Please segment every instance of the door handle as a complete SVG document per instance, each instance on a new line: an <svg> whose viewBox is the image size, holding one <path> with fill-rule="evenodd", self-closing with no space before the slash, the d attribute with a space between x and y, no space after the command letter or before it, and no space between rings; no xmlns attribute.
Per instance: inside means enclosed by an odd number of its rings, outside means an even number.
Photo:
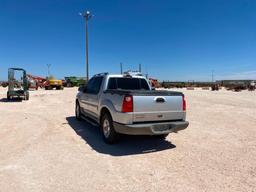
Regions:
<svg viewBox="0 0 256 192"><path fill-rule="evenodd" d="M166 101L164 97L157 97L153 99L155 100L153 101L160 103L164 103Z"/></svg>

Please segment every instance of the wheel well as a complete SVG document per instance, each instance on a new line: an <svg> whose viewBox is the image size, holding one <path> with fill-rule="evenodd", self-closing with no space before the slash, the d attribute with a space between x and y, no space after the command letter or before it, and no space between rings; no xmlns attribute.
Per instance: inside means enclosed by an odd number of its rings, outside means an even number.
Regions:
<svg viewBox="0 0 256 192"><path fill-rule="evenodd" d="M103 115L107 113L111 116L111 114L109 110L105 107L104 106L101 110L100 115L100 122L101 122Z"/></svg>

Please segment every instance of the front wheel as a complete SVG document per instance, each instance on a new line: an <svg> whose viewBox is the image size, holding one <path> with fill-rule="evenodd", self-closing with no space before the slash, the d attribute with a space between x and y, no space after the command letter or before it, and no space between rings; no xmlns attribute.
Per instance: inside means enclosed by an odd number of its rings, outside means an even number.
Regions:
<svg viewBox="0 0 256 192"><path fill-rule="evenodd" d="M110 115L111 114L105 113L107 114L104 114L101 120L101 131L104 141L109 144L113 144L113 143L117 142L117 139L118 141L120 135L114 130L113 121Z"/></svg>

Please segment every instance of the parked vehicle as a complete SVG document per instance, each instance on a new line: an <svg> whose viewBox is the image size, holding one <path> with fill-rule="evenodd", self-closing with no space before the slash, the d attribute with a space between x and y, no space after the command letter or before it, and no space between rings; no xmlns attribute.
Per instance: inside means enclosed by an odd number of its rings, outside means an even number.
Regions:
<svg viewBox="0 0 256 192"><path fill-rule="evenodd" d="M30 88L35 88L37 90L39 87L42 88L44 87L44 83L46 80L46 78L32 75L31 74L27 74L28 79L29 81L33 81L36 83L32 83L29 87Z"/></svg>
<svg viewBox="0 0 256 192"><path fill-rule="evenodd" d="M248 87L249 92L250 91L254 91L256 87L256 85L255 81L251 81Z"/></svg>
<svg viewBox="0 0 256 192"><path fill-rule="evenodd" d="M84 85L86 82L85 78L81 77L69 76L71 77L65 77L65 85L68 87L72 87L77 86Z"/></svg>
<svg viewBox="0 0 256 192"><path fill-rule="evenodd" d="M78 120L82 119L99 124L104 141L108 143L113 143L118 140L120 134L143 135L156 135L161 138L165 138L170 132L177 132L188 127L189 124L186 120L186 102L183 93L171 91L157 91L152 89L145 77L141 76L133 76L129 74L117 75L111 75L107 73L99 74L90 79L86 87L80 87L76 99L76 117Z"/></svg>
<svg viewBox="0 0 256 192"><path fill-rule="evenodd" d="M151 87L158 88L160 87L160 85L157 79L149 78L149 80Z"/></svg>
<svg viewBox="0 0 256 192"><path fill-rule="evenodd" d="M17 98L23 97L25 101L26 100L30 100L29 99L28 82L25 70L20 68L9 68L8 71L8 84L7 99L10 100L15 97L19 97ZM20 79L17 78L17 74L15 73L21 73Z"/></svg>
<svg viewBox="0 0 256 192"><path fill-rule="evenodd" d="M215 83L213 85L212 83L211 90L214 91L219 91L219 85Z"/></svg>
<svg viewBox="0 0 256 192"><path fill-rule="evenodd" d="M38 85L37 81L32 78L30 78L27 74L28 84L29 89L39 90L38 89Z"/></svg>
<svg viewBox="0 0 256 192"><path fill-rule="evenodd" d="M52 79L47 79L44 83L45 90L51 90L55 88L57 90L62 90L63 88L62 80Z"/></svg>

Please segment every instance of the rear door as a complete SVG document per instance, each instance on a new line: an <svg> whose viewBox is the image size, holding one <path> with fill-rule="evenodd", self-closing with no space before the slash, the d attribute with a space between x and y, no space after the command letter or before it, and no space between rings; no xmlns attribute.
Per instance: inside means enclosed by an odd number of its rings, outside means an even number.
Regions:
<svg viewBox="0 0 256 192"><path fill-rule="evenodd" d="M133 98L134 110L133 121L136 122L146 122L153 121L151 122L160 121L175 120L179 120L183 119L185 114L183 111L183 100L182 95L166 96L136 96L136 94Z"/></svg>
<svg viewBox="0 0 256 192"><path fill-rule="evenodd" d="M91 86L89 87L88 85L88 89L87 94L88 95L87 100L87 108L90 114L96 117L97 117L98 111L99 95L99 94L103 79L103 76L93 77L93 82Z"/></svg>
<svg viewBox="0 0 256 192"><path fill-rule="evenodd" d="M86 92L83 92L81 95L80 99L80 103L82 110L86 113L90 112L89 111L88 100L88 90L92 89L93 85L94 78L92 78L88 81L87 86Z"/></svg>

